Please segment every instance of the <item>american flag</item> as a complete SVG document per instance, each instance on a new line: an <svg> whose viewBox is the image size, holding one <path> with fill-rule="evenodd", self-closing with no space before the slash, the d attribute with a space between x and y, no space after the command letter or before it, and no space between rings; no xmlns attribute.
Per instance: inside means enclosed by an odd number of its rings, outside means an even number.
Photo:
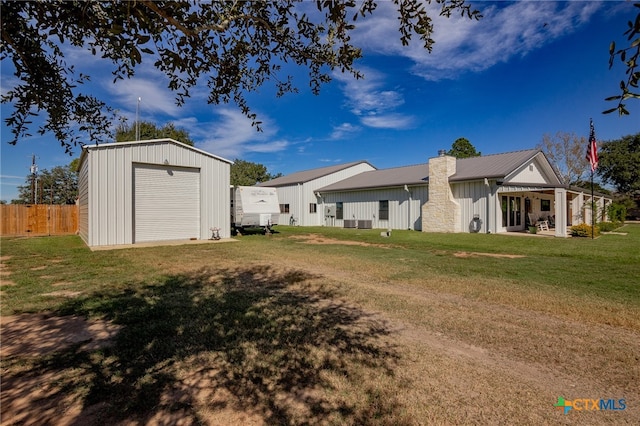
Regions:
<svg viewBox="0 0 640 426"><path fill-rule="evenodd" d="M593 122L594 121L590 120L590 133L588 147L586 157L590 164L592 173L595 171L598 165L598 161L597 146Z"/></svg>

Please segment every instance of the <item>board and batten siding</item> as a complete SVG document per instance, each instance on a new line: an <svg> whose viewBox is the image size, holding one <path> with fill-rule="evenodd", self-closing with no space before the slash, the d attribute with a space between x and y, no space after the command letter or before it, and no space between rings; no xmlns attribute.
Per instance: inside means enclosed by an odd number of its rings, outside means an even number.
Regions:
<svg viewBox="0 0 640 426"><path fill-rule="evenodd" d="M514 171L508 176L505 177L505 182L522 182L543 184L548 183L548 180L542 172L538 163L536 159L532 159L531 161L524 164Z"/></svg>
<svg viewBox="0 0 640 426"><path fill-rule="evenodd" d="M456 201L460 207L460 217L459 232L470 232L472 223L476 214L480 221L481 225L479 233L495 232L495 208L490 209L491 201L495 198L493 181L487 184L483 181L472 181L452 184L452 192Z"/></svg>
<svg viewBox="0 0 640 426"><path fill-rule="evenodd" d="M318 209L319 213L325 221L324 208L330 206L335 206L337 202L343 202L343 219L327 219L326 226L344 227L344 220L372 220L372 228L381 229L404 229L421 230L421 207L428 199L428 185L408 186L409 192L400 187L384 188L379 189L337 192L329 192L322 194L322 210ZM389 220L379 220L379 204L380 200L389 200Z"/></svg>
<svg viewBox="0 0 640 426"><path fill-rule="evenodd" d="M289 225L292 217L295 219L297 225L300 225L299 218L299 213L301 209L303 197L302 198L303 183L279 187L277 187L278 198L281 205L288 204L289 206L289 213L284 213L281 211L278 222L279 225Z"/></svg>
<svg viewBox="0 0 640 426"><path fill-rule="evenodd" d="M220 236L224 238L230 237L230 197L229 190L230 162L207 155L202 152L171 141L149 141L145 142L109 144L104 146L88 147L81 169L88 168L86 184L88 192L87 213L87 235L83 238L89 246L129 244L133 244L134 191L133 172L134 164L143 164L195 168L200 169L200 239L209 239L211 226L220 228Z"/></svg>
<svg viewBox="0 0 640 426"><path fill-rule="evenodd" d="M290 214L280 214L279 224L288 225L292 215L295 219L297 225L304 226L321 226L324 222L324 214L321 208L322 200L316 196L317 189L324 187L366 171L375 170L369 163L360 163L344 169L306 182L277 187L278 195L280 204L289 204L290 208ZM317 213L309 213L309 206L312 202L317 204Z"/></svg>

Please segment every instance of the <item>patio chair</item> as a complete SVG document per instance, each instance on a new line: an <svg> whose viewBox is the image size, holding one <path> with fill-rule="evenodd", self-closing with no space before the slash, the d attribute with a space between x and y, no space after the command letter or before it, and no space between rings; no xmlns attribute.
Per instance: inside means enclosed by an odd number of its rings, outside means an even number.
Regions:
<svg viewBox="0 0 640 426"><path fill-rule="evenodd" d="M531 226L536 226L539 232L540 231L549 231L549 222L546 220L540 220L534 219L533 215L529 212L528 215Z"/></svg>
<svg viewBox="0 0 640 426"><path fill-rule="evenodd" d="M546 220L539 220L536 225L539 231L549 231L549 222Z"/></svg>
<svg viewBox="0 0 640 426"><path fill-rule="evenodd" d="M548 222L550 228L555 228L555 216L549 216L551 215L547 216Z"/></svg>

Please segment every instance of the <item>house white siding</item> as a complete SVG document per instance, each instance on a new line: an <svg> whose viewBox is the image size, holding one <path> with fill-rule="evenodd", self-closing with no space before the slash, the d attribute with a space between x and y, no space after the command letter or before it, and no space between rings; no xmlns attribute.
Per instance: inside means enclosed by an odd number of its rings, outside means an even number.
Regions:
<svg viewBox="0 0 640 426"><path fill-rule="evenodd" d="M548 178L545 177L541 171L539 166L536 160L532 158L532 160L524 164L508 176L504 181L513 182L522 182L542 184L548 183Z"/></svg>
<svg viewBox="0 0 640 426"><path fill-rule="evenodd" d="M483 181L472 181L462 183L452 184L452 190L454 197L460 206L460 228L461 232L474 232L487 233L487 229L491 229L492 218L488 202L492 189L488 181L486 185ZM479 225L479 230L476 226L476 221Z"/></svg>
<svg viewBox="0 0 640 426"><path fill-rule="evenodd" d="M230 237L230 197L229 190L230 162L171 140L157 140L131 143L123 143L86 147L81 158L81 171L86 169L87 179L80 179L80 193L87 192L87 205L86 212L80 211L80 222L86 221L86 234L80 234L89 246L130 244L134 243L135 192L133 175L135 165L150 165L169 168L186 168L198 170L199 180L198 235L193 236L202 239L209 239L211 226L220 228L220 235L224 238ZM170 234L164 235L159 229L158 240L172 239Z"/></svg>
<svg viewBox="0 0 640 426"><path fill-rule="evenodd" d="M404 229L421 230L421 208L428 198L428 185L408 187L408 192L403 188L388 188L356 191L330 192L323 196L323 203L322 216L325 226L344 227L346 220L370 220L372 228L385 229ZM326 207L335 207L338 202L343 202L343 219L325 215ZM380 200L388 200L388 220L382 220L379 216Z"/></svg>
<svg viewBox="0 0 640 426"><path fill-rule="evenodd" d="M278 186L277 189L280 204L289 204L289 214L280 214L279 224L286 225L290 224L291 217L295 218L295 224L302 226L320 226L324 224L324 213L321 209L322 199L315 194L318 189L340 181L347 178L366 171L375 170L369 163L360 163L344 169L306 182L302 182L284 186ZM317 213L310 213L310 204L314 202L317 206Z"/></svg>

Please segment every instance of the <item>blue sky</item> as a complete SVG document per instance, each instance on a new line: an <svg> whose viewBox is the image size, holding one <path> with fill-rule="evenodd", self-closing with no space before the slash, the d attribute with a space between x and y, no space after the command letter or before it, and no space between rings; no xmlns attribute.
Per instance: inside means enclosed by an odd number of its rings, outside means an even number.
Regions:
<svg viewBox="0 0 640 426"><path fill-rule="evenodd" d="M69 50L67 59L93 78L89 91L106 101L133 123L139 96L141 119L162 125L170 121L187 130L198 148L232 160L237 158L266 165L270 173L287 173L364 159L380 169L426 162L441 149L449 149L456 138L465 137L484 155L536 147L544 135L565 132L588 137L590 117L594 120L597 140L611 140L640 132L640 101L628 101L630 116L604 115L600 112L616 105L603 99L619 93L619 81L625 77L623 67L617 63L611 71L608 66L608 50L611 40L623 47L626 23L638 13L629 1L583 2L532 1L528 2L471 2L485 17L477 22L456 17L435 19L434 50L429 55L418 42L402 47L391 3L381 2L375 14L361 21L352 41L363 48L364 58L357 63L365 78L357 81L346 75L334 74L332 83L323 86L319 97L310 93L304 69L290 69L301 92L275 99L273 87L267 86L248 96L249 103L264 125L260 134L234 105L207 105L206 88L196 92L183 107L177 107L164 78L152 66L142 63L135 78L113 84L110 68L85 51ZM51 135L34 136L11 147L9 130L2 126L0 199L9 200L17 196L16 186L24 184L33 155L41 170L67 164L81 152L79 146L70 158ZM1 72L3 93L12 85L12 67L5 59ZM9 115L9 106L2 105L2 119Z"/></svg>

